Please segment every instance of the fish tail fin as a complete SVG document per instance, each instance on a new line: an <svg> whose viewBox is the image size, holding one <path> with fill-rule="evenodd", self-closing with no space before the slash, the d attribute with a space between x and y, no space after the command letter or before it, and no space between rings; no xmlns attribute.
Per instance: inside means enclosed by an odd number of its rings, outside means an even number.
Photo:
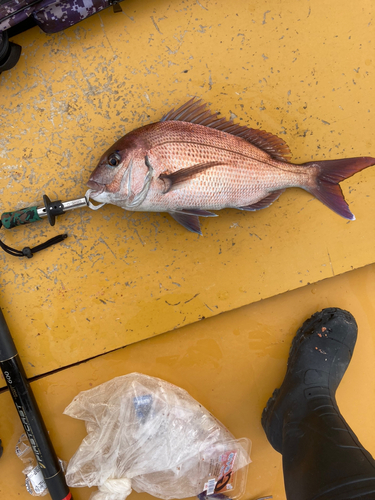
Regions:
<svg viewBox="0 0 375 500"><path fill-rule="evenodd" d="M350 210L347 203L344 198L339 182L343 181L358 172L370 166L375 165L375 158L367 157L358 157L354 158L309 162L301 165L307 167L315 167L316 171L315 186L304 187L308 191L337 214L349 220L355 220L355 217Z"/></svg>

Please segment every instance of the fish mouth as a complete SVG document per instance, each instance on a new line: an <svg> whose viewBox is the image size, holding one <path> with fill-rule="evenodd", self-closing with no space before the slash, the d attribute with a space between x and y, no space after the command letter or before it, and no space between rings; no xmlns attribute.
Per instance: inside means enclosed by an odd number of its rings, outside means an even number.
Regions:
<svg viewBox="0 0 375 500"><path fill-rule="evenodd" d="M91 190L91 197L94 197L99 195L104 191L105 187L105 185L100 184L95 181L91 180L90 179L87 183L87 185Z"/></svg>

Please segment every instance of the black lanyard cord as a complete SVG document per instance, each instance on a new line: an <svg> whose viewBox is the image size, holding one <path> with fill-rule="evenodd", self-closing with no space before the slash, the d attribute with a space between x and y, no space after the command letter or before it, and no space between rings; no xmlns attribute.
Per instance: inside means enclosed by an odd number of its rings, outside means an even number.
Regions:
<svg viewBox="0 0 375 500"><path fill-rule="evenodd" d="M62 234L54 237L41 244L38 245L32 248L26 247L21 250L14 249L10 247L0 240L0 247L7 253L13 256L22 257L26 256L28 258L32 258L33 254L49 247L53 245L62 241L67 238L67 234ZM0 220L0 228L3 226Z"/></svg>

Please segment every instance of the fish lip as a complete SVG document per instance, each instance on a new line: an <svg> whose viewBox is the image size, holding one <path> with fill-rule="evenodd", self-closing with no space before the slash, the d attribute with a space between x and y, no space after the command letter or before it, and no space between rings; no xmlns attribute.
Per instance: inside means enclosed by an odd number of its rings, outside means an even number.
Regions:
<svg viewBox="0 0 375 500"><path fill-rule="evenodd" d="M91 193L91 197L92 195L96 196L99 195L104 191L105 187L104 185L100 184L95 181L91 180L90 179L87 183L87 186L92 190Z"/></svg>

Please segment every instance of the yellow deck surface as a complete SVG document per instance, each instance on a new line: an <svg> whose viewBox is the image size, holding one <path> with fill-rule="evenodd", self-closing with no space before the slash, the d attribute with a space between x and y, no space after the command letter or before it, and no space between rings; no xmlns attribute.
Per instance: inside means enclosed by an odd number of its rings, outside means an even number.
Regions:
<svg viewBox="0 0 375 500"><path fill-rule="evenodd" d="M127 212L109 205L95 213L85 208L59 217L53 228L45 221L0 233L1 240L14 247L34 246L57 234L68 233L67 240L26 260L0 253L0 303L29 377L44 376L32 384L59 455L68 460L84 435L84 425L60 414L77 392L133 370L164 378L188 390L237 436L249 436L254 444L245 500L268 494L284 500L280 456L269 447L260 425L260 412L275 386L281 382L292 335L304 319L321 307L336 305L353 311L361 328L355 356L339 392L339 403L365 446L375 452L374 364L375 314L373 307L375 263L375 167L369 168L340 184L357 221L345 221L303 190L289 189L269 209L253 213L224 209L218 218L202 220L203 238L188 232L166 214ZM358 156L375 156L373 9L370 0L355 3L345 0L230 2L179 0L175 2L130 0L122 3L122 14L107 10L53 36L34 28L13 38L23 47L21 59L13 70L0 74L0 213L41 203L43 194L63 201L84 196L87 179L103 152L117 139L136 127L157 121L168 111L196 95L209 103L211 108L244 124L277 134L291 146L293 163ZM14 455L14 446L22 430L7 392L0 394L0 436L6 447L0 463L0 496L6 498L28 498L23 485L22 464ZM84 490L75 493L75 498L89 498Z"/></svg>
<svg viewBox="0 0 375 500"><path fill-rule="evenodd" d="M65 461L71 457L86 434L84 423L61 414L64 409L80 391L88 389L115 377L136 371L161 378L184 388L228 427L237 438L248 436L252 441L251 463L249 467L247 489L243 499L250 500L269 495L278 500L285 500L281 462L281 457L268 443L260 423L261 412L272 392L282 381L286 368L286 362L291 341L300 324L310 315L324 307L337 306L350 310L355 317L359 327L358 339L352 360L337 393L337 398L341 411L363 444L371 453L375 455L375 429L373 424L375 412L374 392L375 388L374 366L375 348L375 311L373 300L375 293L375 266L373 265L251 305L206 320L138 343L42 378L31 384L58 454ZM0 498L27 500L29 496L25 489L22 471L24 465L15 455L14 448L23 429L14 409L10 396L8 392L0 394L0 428L5 447L5 451L0 463ZM73 489L74 500L87 500L91 492L89 488ZM131 500L151 500L150 495L131 493Z"/></svg>

